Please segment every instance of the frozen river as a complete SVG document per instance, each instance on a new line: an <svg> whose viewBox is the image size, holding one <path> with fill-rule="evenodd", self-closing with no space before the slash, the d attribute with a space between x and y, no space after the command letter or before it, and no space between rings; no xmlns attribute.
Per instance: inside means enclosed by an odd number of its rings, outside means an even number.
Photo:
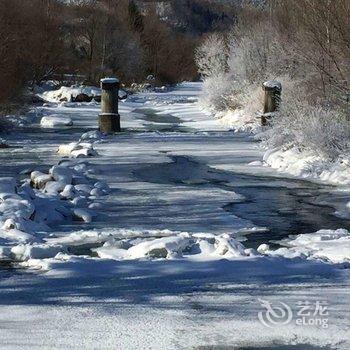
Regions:
<svg viewBox="0 0 350 350"><path fill-rule="evenodd" d="M195 348L206 349L261 348L291 349L346 348L349 334L349 287L348 270L320 262L295 259L255 257L250 259L197 261L177 260L122 260L98 259L91 249L100 247L104 242L82 242L67 245L73 259L53 267L51 272L30 273L6 268L0 272L0 342L2 348L41 348L172 349ZM139 94L130 97L120 105L122 133L99 140L94 146L99 156L75 160L91 165L91 177L105 182L112 188L109 194L97 200L101 207L91 223L63 222L52 228L51 237L59 239L80 230L96 232L113 232L114 239L126 237L138 240L167 236L169 232L219 235L230 232L248 248L256 248L263 243L279 246L277 241L294 234L314 232L321 229L350 228L350 221L336 215L348 200L349 193L327 185L290 178L263 165L262 161L263 151L251 135L230 131L198 107L197 100L202 85L198 83L185 83L169 92ZM11 134L8 138L12 147L0 152L0 176L15 176L22 180L30 170L46 170L63 159L56 152L59 145L78 140L82 133L96 128L99 104L67 104L63 106L37 107L38 117L33 119L34 123ZM294 324L270 329L260 324L256 316L259 310L259 297L296 304L301 298L312 301L327 300L332 306L330 328L298 327ZM63 114L72 118L74 126L60 129L42 129L37 123L42 115Z"/></svg>

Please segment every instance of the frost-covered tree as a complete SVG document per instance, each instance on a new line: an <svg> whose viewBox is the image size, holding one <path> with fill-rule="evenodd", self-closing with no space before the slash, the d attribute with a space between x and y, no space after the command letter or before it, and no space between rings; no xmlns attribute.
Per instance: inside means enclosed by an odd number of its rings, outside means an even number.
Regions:
<svg viewBox="0 0 350 350"><path fill-rule="evenodd" d="M226 72L228 67L227 68L228 49L225 40L224 36L220 34L210 34L204 41L196 50L195 54L195 58L199 73L204 77L216 76Z"/></svg>

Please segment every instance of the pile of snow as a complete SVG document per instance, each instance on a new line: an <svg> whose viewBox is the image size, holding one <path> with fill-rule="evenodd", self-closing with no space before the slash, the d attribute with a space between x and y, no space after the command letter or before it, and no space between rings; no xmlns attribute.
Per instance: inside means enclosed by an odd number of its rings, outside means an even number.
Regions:
<svg viewBox="0 0 350 350"><path fill-rule="evenodd" d="M315 259L327 261L333 263L343 263L350 262L350 232L345 229L329 230L324 229L311 234L301 234L282 241L280 243L286 246L275 250L270 250L269 246L265 244L259 246L258 251L263 254L274 256L282 256L288 258L293 258L298 257L310 259Z"/></svg>
<svg viewBox="0 0 350 350"><path fill-rule="evenodd" d="M56 90L46 91L36 95L40 98L45 101L53 103L64 102L90 102L93 100L99 102L101 101L101 90L99 87L79 85L74 85L69 87L63 86ZM128 96L127 92L122 89L118 89L118 96L120 100L125 100ZM111 80L113 78L106 78L107 79Z"/></svg>
<svg viewBox="0 0 350 350"><path fill-rule="evenodd" d="M0 257L15 260L22 263L23 267L46 270L50 270L64 262L80 258L87 259L111 259L119 261L145 259L149 260L170 259L185 259L191 261L204 261L245 259L258 256L257 252L252 249L247 249L230 234L224 234L217 236L212 234L202 233L192 234L185 232L177 232L154 230L153 234L165 234L165 237L155 237L141 238L146 232L153 233L145 230L143 234L139 231L117 229L113 232L81 231L57 238L45 237L45 243L35 242L21 243L11 247L0 246ZM101 243L100 247L90 249L99 257L93 258L86 256L77 257L68 253L68 247L77 246L86 247ZM121 234L130 238L116 237Z"/></svg>
<svg viewBox="0 0 350 350"><path fill-rule="evenodd" d="M49 128L65 126L72 126L73 124L72 120L70 117L55 115L52 115L48 116L43 116L40 123L42 127Z"/></svg>
<svg viewBox="0 0 350 350"><path fill-rule="evenodd" d="M0 178L0 244L8 246L18 243L25 244L36 242L41 242L50 230L50 225L67 220L75 220L85 222L91 222L97 207L94 202L96 198L108 194L110 190L106 183L89 178L90 168L84 163L67 162L52 167L47 174L40 171L31 171L29 179L23 180L21 185L17 185L14 178ZM2 246L0 255L13 254Z"/></svg>
<svg viewBox="0 0 350 350"><path fill-rule="evenodd" d="M185 232L181 232L176 234L174 232L171 236L158 238L134 239L126 238L122 239L112 238L105 242L102 247L93 249L99 257L119 260L130 259L140 259L144 258L151 259L177 259L184 258L192 260L204 260L231 259L239 258L256 255L253 250L245 249L244 246L229 234L216 235L203 233L192 234Z"/></svg>
<svg viewBox="0 0 350 350"><path fill-rule="evenodd" d="M38 95L40 97L46 101L51 102L88 102L94 99L99 100L101 96L101 89L97 87L91 86L78 86L74 85L70 87L63 86L57 90L51 91L46 91Z"/></svg>
<svg viewBox="0 0 350 350"><path fill-rule="evenodd" d="M80 142L74 142L67 144L60 145L57 152L61 155L66 156L68 156L72 158L78 158L92 156L96 156L97 154L93 147L93 144L88 142L82 142L78 141Z"/></svg>
<svg viewBox="0 0 350 350"><path fill-rule="evenodd" d="M274 149L266 152L264 156L264 160L269 166L282 172L286 172L299 177L317 179L334 184L349 185L350 183L350 156L345 156L340 158L334 162L328 161L310 151L301 151L295 148L285 150L281 149Z"/></svg>
<svg viewBox="0 0 350 350"><path fill-rule="evenodd" d="M238 241L235 234L227 234L216 235L208 233L195 233L160 230L146 231L122 229L112 229L114 230L93 231L80 231L59 237L45 239L45 244L40 243L20 244L10 249L1 246L0 255L15 258L20 261L25 261L24 266L48 270L64 261L74 259L74 255L67 255L67 248L73 246L87 247L97 245L101 246L91 249L99 258L116 260L120 261L144 259L151 260L168 259L172 260L177 259L192 261L239 260L267 256L291 259L297 258L308 260L312 259L335 264L350 262L350 232L344 229L332 230L321 230L314 233L297 235L278 242L285 246L272 251L268 244L261 244L257 250L245 248L243 244Z"/></svg>

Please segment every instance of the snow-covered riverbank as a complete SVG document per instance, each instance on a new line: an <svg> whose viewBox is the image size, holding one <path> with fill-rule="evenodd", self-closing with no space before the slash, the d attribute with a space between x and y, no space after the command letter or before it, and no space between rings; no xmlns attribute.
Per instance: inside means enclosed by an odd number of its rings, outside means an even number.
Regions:
<svg viewBox="0 0 350 350"><path fill-rule="evenodd" d="M8 198L23 206L26 199L31 210L23 209L27 216L21 219L22 226L5 225L6 220L14 220L12 211L2 211L2 254L7 261L16 259L25 270L0 269L1 322L6 326L0 332L0 342L4 348L73 348L132 349L136 348L173 349L201 346L257 346L287 343L301 343L347 349L349 340L349 314L345 306L350 301L346 291L350 284L348 247L350 238L349 231L328 231L284 241L285 247L278 250L263 245L257 251L251 248L255 235L267 243L278 236L269 236L268 229L272 220L286 221L297 210L307 217L336 201L336 209L346 212L346 199L327 187L317 187L282 177L262 164L263 152L253 138L246 134L229 132L226 127L199 108L197 98L201 91L201 83L185 83L166 93L144 93L135 95L120 104L121 121L124 131L114 137L104 137L92 131L96 128L99 106L96 102L51 104L36 110L36 124L19 131L7 139L11 147L1 152L1 175L27 181L30 173L36 188L26 187L31 194L22 194L21 185L10 179L10 187L1 189L4 207ZM259 322L258 313L264 308L258 298L277 303L286 302L296 313L298 301L326 301L329 305L329 327L315 326L298 326L294 322L269 328ZM42 224L32 213L49 213L48 203L59 203L69 215L28 233L23 222ZM261 207L270 205L253 195L262 191L274 193L270 200L277 202L278 211L270 210L263 227L256 224L252 218L262 213L258 205L248 210L249 203L259 202ZM71 119L73 125L39 128L40 119L53 116ZM302 208L293 208L294 202L285 203L277 200L279 188L301 194L296 200ZM72 141L91 144L91 157L75 158ZM329 229L338 229L345 221L331 216L332 208L321 213L329 220ZM323 228L314 215L314 220L301 219L300 226ZM18 244L16 229L32 236ZM227 208L240 204L242 217ZM38 197L45 208L35 206ZM75 214L85 222L71 220ZM64 155L57 153L58 148L67 151ZM254 215L246 215L249 210L257 211Z"/></svg>
<svg viewBox="0 0 350 350"><path fill-rule="evenodd" d="M310 150L305 149L301 149L297 147L282 147L268 148L265 153L263 159L265 165L269 166L287 176L289 175L312 181L317 181L345 187L350 191L350 158L346 155L335 160L331 160L321 156ZM259 114L254 112L250 105L245 109L234 111L229 111L217 113L216 117L222 124L235 130L251 132L257 135L257 139L264 138L263 133L267 131L261 128Z"/></svg>

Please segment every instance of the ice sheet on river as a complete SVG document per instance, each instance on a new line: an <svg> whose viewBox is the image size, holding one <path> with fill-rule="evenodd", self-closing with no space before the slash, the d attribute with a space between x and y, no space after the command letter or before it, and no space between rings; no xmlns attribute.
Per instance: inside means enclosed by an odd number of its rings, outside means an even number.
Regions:
<svg viewBox="0 0 350 350"><path fill-rule="evenodd" d="M89 158L88 170L77 163L77 170L96 180L92 183L68 184L58 192L74 207L97 205L101 214L83 231L80 222L62 225L50 234L44 231L36 241L7 244L0 254L17 258L21 266L31 268L25 271L0 269L0 321L3 326L0 330L0 342L3 348L41 347L45 348L168 349L207 347L271 346L277 343L291 344L300 343L348 350L350 329L348 308L350 279L347 263L331 264L315 253L289 257L273 254L274 248L260 253L246 247L241 234L260 230L253 223L233 215L227 208L249 200L234 189L238 186L256 184L255 174L271 174L271 170L261 167L262 152L249 136L229 132L209 115L200 110L196 101L201 88L201 83L186 83L167 93L138 94L120 104L122 126L127 130L116 137L101 138L95 132L99 107L92 103L43 106L39 114L45 116L56 114L71 116L74 126L56 133L49 129L33 130L27 143L28 134L19 134L13 142L19 146L1 155L3 176L16 173L35 164L34 182L52 192L63 184L49 184L47 175L58 178L54 182L67 181L67 174L47 170L49 165L57 165L61 158L56 152L59 145L78 141L87 130L93 130L83 138L92 142L100 157ZM259 322L258 314L262 309L259 298L275 303L287 302L295 311L299 301L326 301L330 306L329 327L301 327L292 322L286 325L269 328ZM332 232L327 235L327 244L340 243L338 233ZM298 183L276 180L287 190L299 187ZM108 194L100 198L96 194L105 188L95 183L109 184ZM271 176L262 179L266 191L274 186ZM245 172L249 177L227 175L224 171ZM93 203L73 198L77 192ZM319 245L310 234L309 241L315 250ZM4 191L15 192L10 180ZM302 242L296 236L294 244L297 248ZM39 212L45 213L45 200ZM342 231L342 242L348 235ZM149 110L143 114L140 108Z"/></svg>

